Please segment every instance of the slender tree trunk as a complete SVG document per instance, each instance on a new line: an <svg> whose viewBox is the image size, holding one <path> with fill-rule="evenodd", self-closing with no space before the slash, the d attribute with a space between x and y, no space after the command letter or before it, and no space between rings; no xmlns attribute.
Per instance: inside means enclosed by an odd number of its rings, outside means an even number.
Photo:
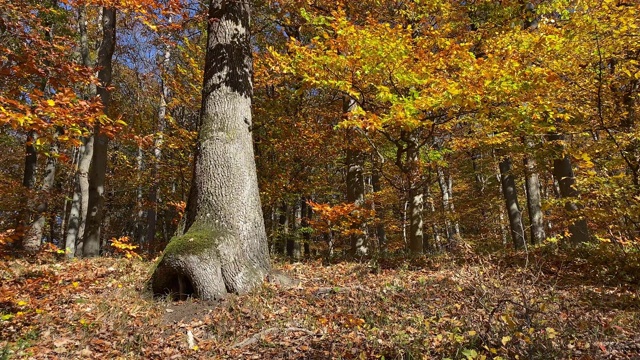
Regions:
<svg viewBox="0 0 640 360"><path fill-rule="evenodd" d="M301 225L304 229L303 234L303 257L310 257L310 251L311 233L309 230L309 221L311 217L312 213L311 207L307 203L307 199L302 197L301 208L302 216Z"/></svg>
<svg viewBox="0 0 640 360"><path fill-rule="evenodd" d="M540 185L538 175L535 169L536 167L535 160L529 156L524 157L524 163L526 179L525 183L527 199L527 203L530 222L530 230L531 242L534 244L542 243L546 237L545 233L543 215L542 211Z"/></svg>
<svg viewBox="0 0 640 360"><path fill-rule="evenodd" d="M460 228L459 223L457 219L457 217L455 217L455 208L453 198L453 183L451 173L447 174L447 189L449 201L448 200L449 206L449 211L452 216L454 216L453 227L453 234L454 238L456 237L460 237Z"/></svg>
<svg viewBox="0 0 640 360"><path fill-rule="evenodd" d="M382 202L374 202L373 205L376 212L377 221L376 226L376 235L378 243L378 248L380 252L384 253L386 250L386 234L385 230L384 223L381 218L381 215L383 211ZM382 190L381 183L381 175L379 170L374 168L372 171L372 189L374 193L378 193Z"/></svg>
<svg viewBox="0 0 640 360"><path fill-rule="evenodd" d="M521 212L517 197L517 191L514 178L511 172L511 159L506 156L499 163L500 174L503 194L505 201L513 244L516 249L521 249L526 247L526 240L522 220Z"/></svg>
<svg viewBox="0 0 640 360"><path fill-rule="evenodd" d="M169 44L165 45L162 69L160 104L158 111L158 116L157 131L154 142L154 163L152 169L152 184L149 195L149 208L147 214L147 234L146 239L149 243L149 247L153 247L155 237L157 220L157 212L159 197L158 188L159 184L158 180L160 163L162 155L162 147L165 128L167 108L167 102L169 95L169 91L164 73L168 71L171 55Z"/></svg>
<svg viewBox="0 0 640 360"><path fill-rule="evenodd" d="M280 208L279 217L279 234L278 239L276 245L276 253L281 254L285 254L287 250L286 248L289 236L289 215L288 217L289 209L287 204L284 200Z"/></svg>
<svg viewBox="0 0 640 360"><path fill-rule="evenodd" d="M422 188L419 184L418 164L419 162L419 151L415 141L411 141L407 148L407 157L411 174L410 173L411 180L409 183L408 201L409 229L409 249L412 254L420 254L424 251L423 220L424 195Z"/></svg>
<svg viewBox="0 0 640 360"><path fill-rule="evenodd" d="M80 256L82 255L84 232L88 208L88 200L89 188L88 175L93 154L93 144L94 138L92 137L82 139L82 144L79 149L79 157L75 177L75 182L71 208L69 216L69 224L65 240L65 245L67 257ZM88 42L86 7L85 5L79 5L78 12L78 20L80 40L80 47L81 61L82 65L90 68L94 66L90 56L89 41ZM96 86L91 83L84 97L89 99L94 97L97 92Z"/></svg>
<svg viewBox="0 0 640 360"><path fill-rule="evenodd" d="M356 210L364 205L365 182L364 181L364 153L352 143L348 143L346 153L346 176L347 202L355 204ZM350 252L352 256L359 255L363 255L367 253L366 240L364 232L364 225L354 225L353 229L359 233L351 236L351 247ZM343 101L343 112L345 115L354 110L357 105L355 101L346 95ZM353 138L354 134L353 130L348 130L348 136Z"/></svg>
<svg viewBox="0 0 640 360"><path fill-rule="evenodd" d="M155 294L169 292L192 294L206 300L223 298L227 293L244 293L261 284L270 269L267 242L259 196L251 131L252 66L249 28L250 14L249 2L219 0L211 0L209 5L207 50L205 62L205 74L198 145L196 153L191 198L187 206L185 234L173 238L168 245L152 277L152 288Z"/></svg>
<svg viewBox="0 0 640 360"><path fill-rule="evenodd" d="M441 167L437 167L438 183L441 193L443 214L444 218L445 228L446 237L448 242L452 242L455 232L451 222L449 214L450 210L450 192L448 189L448 183L444 171Z"/></svg>
<svg viewBox="0 0 640 360"><path fill-rule="evenodd" d="M292 213L293 219L292 224L293 226L292 230L292 234L288 237L287 244L287 253L291 260L295 261L299 261L302 257L302 252L300 238L300 230L302 222L302 199L297 199L294 205Z"/></svg>
<svg viewBox="0 0 640 360"><path fill-rule="evenodd" d="M33 253L38 251L42 243L42 239L46 222L49 205L50 190L54 188L58 153L59 153L59 145L55 139L51 146L45 169L44 179L41 188L41 192L44 197L37 207L37 216L35 220L29 228L23 240L23 249L29 252ZM54 138L56 139L62 130L56 128ZM50 226L54 226L53 222Z"/></svg>
<svg viewBox="0 0 640 360"><path fill-rule="evenodd" d="M94 133L93 154L90 168L88 209L83 248L83 256L89 257L100 255L101 241L100 233L103 216L103 210L105 199L105 183L107 164L108 136L101 129L100 123L96 122L94 126ZM103 104L105 115L110 111L111 94L108 88L111 84L112 72L112 57L114 52L116 39L116 9L104 7L102 11L102 28L103 32L102 41L98 53L98 65L100 69L98 73L99 85L97 91Z"/></svg>
<svg viewBox="0 0 640 360"><path fill-rule="evenodd" d="M558 182L560 195L562 198L569 199L574 198L578 196L578 191L574 188L575 180L574 173L573 173L571 161L568 155L566 155L560 159L554 159L553 173ZM571 234L568 241L573 244L578 244L590 241L590 235L587 224L586 219L578 219L569 226L569 231ZM579 210L578 204L570 200L565 201L565 208L569 214L573 213Z"/></svg>
<svg viewBox="0 0 640 360"><path fill-rule="evenodd" d="M135 238L142 249L148 249L147 234L145 226L146 226L146 217L144 195L143 182L142 180L144 168L144 157L142 145L138 144L136 159L137 173L136 208L138 208L135 229Z"/></svg>
<svg viewBox="0 0 640 360"><path fill-rule="evenodd" d="M25 143L25 163L22 184L26 193L21 200L21 206L16 227L17 229L17 233L20 237L20 243L18 244L18 248L23 249L24 247L23 240L27 230L27 225L30 221L30 206L29 201L31 196L30 191L34 188L36 180L37 158L37 153L35 148L35 144L37 137L37 133L32 130L27 133L27 137Z"/></svg>
<svg viewBox="0 0 640 360"><path fill-rule="evenodd" d="M409 248L411 253L416 254L423 253L424 249L423 222L423 213L424 195L420 188L414 187L409 192L409 207L408 211L409 217Z"/></svg>

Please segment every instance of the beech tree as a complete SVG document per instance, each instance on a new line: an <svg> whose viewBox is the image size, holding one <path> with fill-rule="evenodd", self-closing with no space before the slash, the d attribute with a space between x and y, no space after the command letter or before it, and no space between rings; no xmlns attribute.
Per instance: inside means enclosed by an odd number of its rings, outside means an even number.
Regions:
<svg viewBox="0 0 640 360"><path fill-rule="evenodd" d="M242 293L250 290L262 282L270 267L267 243L258 190L251 131L252 63L249 28L250 18L250 5L246 2L232 2L221 0L210 0L207 29L208 35L199 133L192 184L186 210L184 233L173 238L167 246L152 278L152 286L154 293L194 294L203 299L218 299L229 293Z"/></svg>

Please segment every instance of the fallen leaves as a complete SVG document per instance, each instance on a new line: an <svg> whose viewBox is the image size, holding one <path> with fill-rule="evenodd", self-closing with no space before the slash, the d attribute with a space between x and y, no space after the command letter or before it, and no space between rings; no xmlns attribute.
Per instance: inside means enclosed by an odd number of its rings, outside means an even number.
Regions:
<svg viewBox="0 0 640 360"><path fill-rule="evenodd" d="M500 262L472 261L462 266L444 257L428 269L403 270L384 266L380 274L369 272L364 264L341 263L325 267L318 262L282 264L281 268L302 280L295 288L266 282L257 292L240 296L233 295L221 302L207 303L192 299L169 304L162 299L153 300L142 290L151 264L142 261L104 258L57 263L27 263L24 259L0 262L0 270L4 280L0 286L0 350L14 358L103 358L156 359L199 358L205 359L326 358L365 359L402 357L485 359L535 356L552 357L630 358L640 349L635 330L638 326L637 308L622 300L638 301L631 288L596 284L601 301L584 301L595 293L592 289L596 285L570 286L555 269L552 276ZM603 325L601 333L592 332L595 323ZM576 273L566 272L567 280L575 280Z"/></svg>

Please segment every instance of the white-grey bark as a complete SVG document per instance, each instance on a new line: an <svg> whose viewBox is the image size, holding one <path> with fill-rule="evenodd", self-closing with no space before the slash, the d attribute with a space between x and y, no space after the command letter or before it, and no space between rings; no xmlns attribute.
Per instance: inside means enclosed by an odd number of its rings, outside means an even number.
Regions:
<svg viewBox="0 0 640 360"><path fill-rule="evenodd" d="M186 213L186 234L173 238L168 245L152 277L151 283L154 293L161 294L168 291L183 294L192 294L204 299L216 299L224 297L228 293L243 293L251 290L262 282L270 269L270 264L263 218L258 189L251 130L252 64L249 29L250 7L248 2L216 0L211 0L209 6L207 47L201 116L201 124L196 152L192 187Z"/></svg>
<svg viewBox="0 0 640 360"><path fill-rule="evenodd" d="M542 209L540 186L538 175L536 171L536 163L532 156L525 156L524 160L525 174L526 178L525 183L528 210L530 223L530 230L531 242L534 244L542 243L546 237L545 233Z"/></svg>
<svg viewBox="0 0 640 360"><path fill-rule="evenodd" d="M418 254L423 253L424 249L423 222L423 218L424 196L418 171L419 159L419 151L417 139L411 136L407 145L407 164L411 180L409 184L408 199L409 233L408 237L409 249L412 254Z"/></svg>
<svg viewBox="0 0 640 360"><path fill-rule="evenodd" d="M75 182L69 218L69 223L65 240L65 245L67 257L80 256L82 253L84 231L87 215L89 186L88 177L93 151L93 137L82 139L82 144L78 151L78 160L75 177ZM85 5L79 5L78 10L78 21L80 40L80 52L82 65L90 68L94 66L90 56L90 49L87 30L88 23ZM84 95L88 99L93 98L97 91L96 86L91 84Z"/></svg>
<svg viewBox="0 0 640 360"><path fill-rule="evenodd" d="M162 156L162 151L163 139L165 128L167 109L167 103L169 95L169 91L165 75L169 67L171 56L170 46L167 43L165 46L161 72L161 82L160 102L158 110L157 129L154 141L154 163L152 169L152 184L149 193L149 208L147 211L146 240L150 248L152 247L155 239L157 220L157 213L159 198L158 186L159 186L158 178L160 170L160 163Z"/></svg>
<svg viewBox="0 0 640 360"><path fill-rule="evenodd" d="M450 195L451 193L448 188L449 184L446 178L444 170L438 166L437 171L438 184L441 192L442 206L444 220L445 226L445 231L447 239L450 243L453 240L455 232L454 226L452 225L450 217Z"/></svg>

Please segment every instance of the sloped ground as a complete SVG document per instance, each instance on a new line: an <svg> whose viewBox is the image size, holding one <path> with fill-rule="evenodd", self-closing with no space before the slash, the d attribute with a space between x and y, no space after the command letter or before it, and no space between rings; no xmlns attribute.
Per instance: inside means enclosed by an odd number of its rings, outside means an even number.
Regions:
<svg viewBox="0 0 640 360"><path fill-rule="evenodd" d="M596 266L569 256L530 254L526 262L524 254L510 254L500 257L468 255L430 259L386 261L375 267L366 264L340 263L327 266L317 261L294 264L279 263L275 266L301 279L300 285L288 289L267 283L252 295L232 296L220 303L203 303L193 299L173 304L166 299L153 300L144 288L152 263L110 258L58 262L44 258L28 261L7 259L0 261L0 359L74 359L78 358L131 359L329 359L428 359L432 358L475 359L640 359L640 304L638 287L628 275L627 282L618 281L622 274L611 272L611 267Z"/></svg>

